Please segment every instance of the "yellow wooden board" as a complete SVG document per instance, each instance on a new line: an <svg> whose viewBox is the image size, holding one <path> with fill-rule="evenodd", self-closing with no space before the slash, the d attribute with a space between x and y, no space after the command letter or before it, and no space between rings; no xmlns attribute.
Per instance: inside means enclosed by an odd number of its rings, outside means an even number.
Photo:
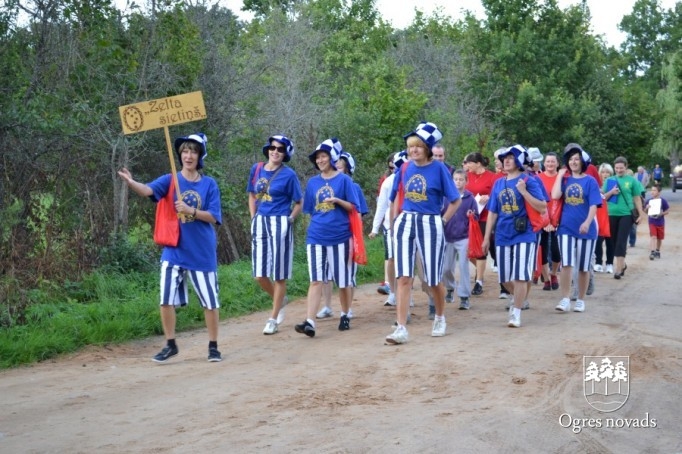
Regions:
<svg viewBox="0 0 682 454"><path fill-rule="evenodd" d="M201 90L190 93L131 104L119 107L120 115L124 134L131 134L171 126L188 122L202 120L207 118Z"/></svg>

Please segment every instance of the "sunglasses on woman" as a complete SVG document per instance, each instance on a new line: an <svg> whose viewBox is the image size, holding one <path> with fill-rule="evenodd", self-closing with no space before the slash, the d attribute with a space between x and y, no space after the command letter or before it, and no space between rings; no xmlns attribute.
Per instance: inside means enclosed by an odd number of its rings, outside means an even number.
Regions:
<svg viewBox="0 0 682 454"><path fill-rule="evenodd" d="M286 149L286 147L284 146L280 146L270 145L268 148L269 151L277 151L280 153L285 153Z"/></svg>

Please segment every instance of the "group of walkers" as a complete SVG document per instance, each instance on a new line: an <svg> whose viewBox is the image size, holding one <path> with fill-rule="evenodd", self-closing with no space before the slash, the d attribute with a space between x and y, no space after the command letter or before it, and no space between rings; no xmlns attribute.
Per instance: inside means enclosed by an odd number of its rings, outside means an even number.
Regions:
<svg viewBox="0 0 682 454"><path fill-rule="evenodd" d="M429 298L432 337L446 335L445 305L457 294L462 311L471 308L470 296L482 295L488 254L493 259L502 298L508 299L508 327L521 327L521 311L529 307L528 296L533 280L542 275L545 290L561 290L558 311L571 311L571 288L575 288L573 311L583 312L593 271L612 271L616 279L624 278L628 236L633 224L644 218L644 208L650 210L652 260L659 257L668 205L665 201L642 201L643 189L637 178L626 175L627 161L621 157L597 170L580 144L567 144L562 157L517 145L495 151L496 172L488 171L489 160L480 153L468 153L460 170L446 164L441 132L435 124L424 121L404 137L406 149L388 157L389 170L380 185L371 239L383 231L386 281L379 290L389 295L385 305L396 308L396 324L384 340L389 344L407 343L414 276L418 275ZM332 315L328 303L332 282L337 286L341 309L338 330L350 330L357 265L351 224L369 211L361 188L352 178L357 163L336 137L322 141L308 157L318 174L309 179L303 192L296 173L286 165L295 153L292 140L282 134L270 136L262 150L265 160L252 165L246 187L251 224L253 278L272 300L272 309L262 333L271 336L279 331L288 301L286 281L293 276L294 224L302 213L310 216L305 235L309 280L306 317L294 330L309 337L316 336L316 319ZM209 336L208 361L222 360L218 347L218 291L215 225L221 224L220 192L216 181L200 172L207 156L206 136L199 133L175 139L175 151L182 166L176 180L168 173L147 184L137 182L125 167L118 173L131 190L156 202L175 190L174 207L183 217L177 246L165 246L161 255L160 310L166 345L152 360L162 363L179 353L175 338L175 307L188 304L188 281L192 283L204 311ZM470 245L470 222L478 223L481 235ZM597 212L608 205L608 213L599 226ZM551 222L537 223L550 213L559 213ZM660 199L660 188L654 187L651 200ZM602 248L606 244L606 268L602 266ZM470 264L476 272L471 287ZM318 312L321 299L328 304ZM537 269L539 249L541 267Z"/></svg>

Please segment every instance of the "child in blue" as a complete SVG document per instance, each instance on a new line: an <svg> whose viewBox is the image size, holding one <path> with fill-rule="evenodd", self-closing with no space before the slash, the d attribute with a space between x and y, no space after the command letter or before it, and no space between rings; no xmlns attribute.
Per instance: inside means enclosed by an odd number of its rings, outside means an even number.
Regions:
<svg viewBox="0 0 682 454"><path fill-rule="evenodd" d="M203 308L209 336L208 362L219 362L222 358L217 346L219 319L219 308L217 270L216 234L214 226L221 223L220 191L215 180L199 172L207 155L206 137L202 132L175 139L174 148L183 169L177 174L177 182L181 198L175 201L175 208L185 219L180 224L180 238L176 247L164 246L161 257L160 302L160 314L167 345L152 360L161 363L178 354L175 338L175 306L185 306L188 301L188 280L190 280ZM128 169L123 168L117 173L133 191L156 202L165 197L170 189L172 174L164 175L147 184L135 181Z"/></svg>
<svg viewBox="0 0 682 454"><path fill-rule="evenodd" d="M356 266L353 260L353 245L350 227L349 214L354 207L358 210L359 203L353 182L350 177L338 171L335 166L343 150L340 142L335 138L324 140L308 158L321 173L309 180L306 187L303 204L303 212L311 216L306 239L310 283L307 301L307 318L303 323L295 325L295 331L311 337L315 336L315 317L324 285L330 275L338 287L342 311L338 328L342 331L350 329L350 320L348 316L352 303L351 291L355 284L353 280Z"/></svg>
<svg viewBox="0 0 682 454"><path fill-rule="evenodd" d="M595 220L597 208L602 202L599 186L596 180L585 172L591 160L588 154L577 144L567 144L564 154L565 167L559 170L557 178L552 189L553 200L563 198L563 205L561 219L557 231L561 257L560 288L562 299L556 307L557 311L567 312L571 310L570 297L573 266L578 268L578 297L573 308L574 312L582 312L586 309L584 300L589 282L591 262L598 234L597 226ZM563 176L570 171L570 175L566 180Z"/></svg>
<svg viewBox="0 0 682 454"><path fill-rule="evenodd" d="M302 201L302 192L296 173L283 163L289 162L294 152L294 146L290 139L283 135L274 135L268 139L268 143L261 149L268 161L252 165L247 185L247 190L249 197L249 209L251 217L252 275L264 291L272 298L273 304L271 315L266 324L262 334L268 335L275 334L284 318L284 307L286 303L286 280L293 276L293 223L301 211Z"/></svg>
<svg viewBox="0 0 682 454"><path fill-rule="evenodd" d="M509 306L508 327L521 327L521 310L527 296L527 284L532 278L537 247L537 235L533 230L526 211L526 201L538 212L546 210L546 203L541 182L534 178L528 178L523 172L524 168L523 163L527 161L527 152L523 146L515 145L497 154L497 158L501 161L506 175L495 181L488 204L489 213L482 245L484 255L489 249L491 235L494 229L499 279L512 293L513 303Z"/></svg>
<svg viewBox="0 0 682 454"><path fill-rule="evenodd" d="M401 344L409 341L406 326L414 272L416 254L419 253L422 261L425 280L435 304L435 315L431 336L436 337L445 336L446 326L444 314L445 299L445 290L442 284L444 241L443 226L454 214L461 201L459 193L455 187L447 167L441 162L433 160L432 148L443 137L439 129L433 123L421 123L416 130L404 136L410 159L396 174L390 199L393 203L391 224L395 247L395 267L397 282L397 326L393 333L386 337L387 344ZM447 206L445 213L441 215L444 199Z"/></svg>
<svg viewBox="0 0 682 454"><path fill-rule="evenodd" d="M350 153L343 151L340 156L339 160L335 162L336 169L353 178L356 167L354 158ZM324 286L322 298L323 307L316 315L317 318L325 318L330 317L334 314L331 308L332 282L328 281ZM363 216L369 212L364 194L359 184L355 181L353 182L359 204L359 215ZM357 269L357 265L354 269L352 280L355 284ZM353 319L353 313L351 308L347 314L349 319ZM351 301L353 297L354 289L351 292Z"/></svg>
<svg viewBox="0 0 682 454"><path fill-rule="evenodd" d="M469 214L473 212L476 222L478 217L478 205L472 193L465 189L467 181L467 172L462 169L458 169L453 172L453 180L457 189L461 194L462 201L454 215L444 227L445 240L443 282L447 291L445 301L451 303L454 299L453 294L455 287L455 265L459 270L459 279L456 288L460 300L459 310L469 310L471 290L468 250L469 244Z"/></svg>

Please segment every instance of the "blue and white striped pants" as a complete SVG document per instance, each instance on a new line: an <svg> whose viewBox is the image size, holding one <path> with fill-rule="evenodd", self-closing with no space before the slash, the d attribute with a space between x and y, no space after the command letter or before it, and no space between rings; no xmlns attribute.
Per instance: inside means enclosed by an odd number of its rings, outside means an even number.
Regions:
<svg viewBox="0 0 682 454"><path fill-rule="evenodd" d="M252 277L270 277L276 281L292 278L293 272L293 229L288 220L287 216L268 216L256 215L253 219L251 224L252 246Z"/></svg>
<svg viewBox="0 0 682 454"><path fill-rule="evenodd" d="M160 305L166 305L185 306L188 302L188 288L187 281L188 276L199 299L201 306L207 309L218 309L220 306L218 295L219 289L216 272L211 272L188 270L176 265L172 265L167 261L162 261L161 265L160 292Z"/></svg>
<svg viewBox="0 0 682 454"><path fill-rule="evenodd" d="M414 277L414 269L416 253L421 255L424 271L424 279L428 286L436 286L441 282L443 271L443 257L445 244L443 232L443 223L440 215L435 215L407 212L401 212L395 220L393 228L396 278L405 277Z"/></svg>

